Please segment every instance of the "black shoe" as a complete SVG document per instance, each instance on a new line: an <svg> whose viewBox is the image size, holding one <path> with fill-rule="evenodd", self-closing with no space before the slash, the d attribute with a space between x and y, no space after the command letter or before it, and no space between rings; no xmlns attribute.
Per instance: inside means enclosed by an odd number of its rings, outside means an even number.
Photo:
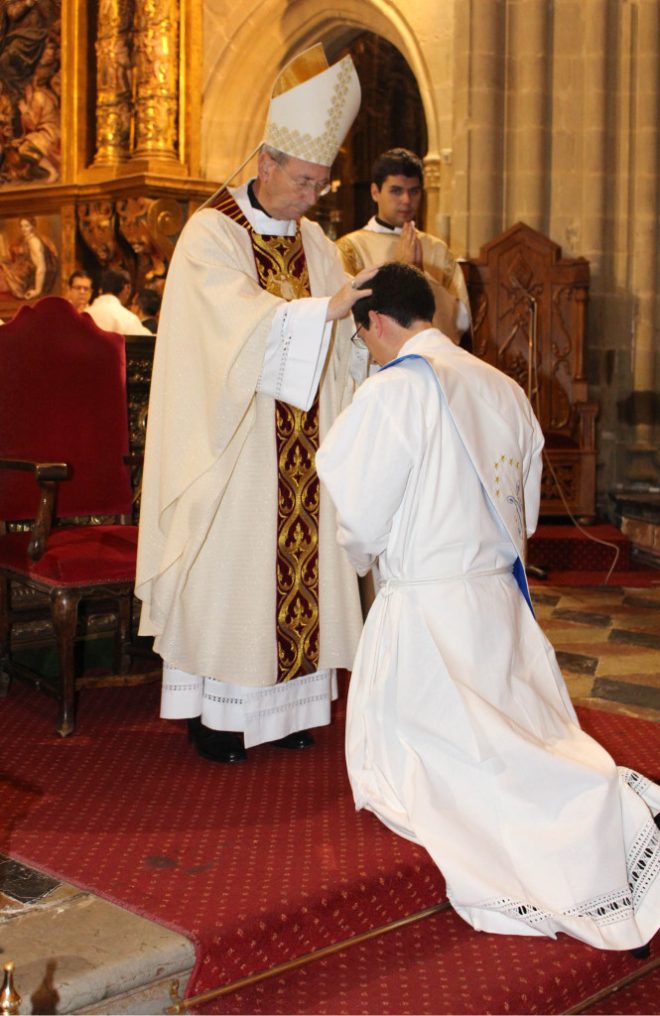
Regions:
<svg viewBox="0 0 660 1016"><path fill-rule="evenodd" d="M208 760L227 764L243 762L247 759L247 754L239 734L232 732L214 730L203 725L198 717L188 721L188 737L195 745L200 756Z"/></svg>
<svg viewBox="0 0 660 1016"><path fill-rule="evenodd" d="M649 958L651 953L650 944L630 950L630 954L635 958L639 960L644 960Z"/></svg>
<svg viewBox="0 0 660 1016"><path fill-rule="evenodd" d="M287 749L303 749L313 746L315 742L311 733L305 730L301 730L290 734L282 738L269 742L275 747Z"/></svg>

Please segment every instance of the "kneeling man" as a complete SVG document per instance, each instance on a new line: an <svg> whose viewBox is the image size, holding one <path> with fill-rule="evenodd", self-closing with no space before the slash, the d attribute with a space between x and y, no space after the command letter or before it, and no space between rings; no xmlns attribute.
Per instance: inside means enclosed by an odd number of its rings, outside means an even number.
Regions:
<svg viewBox="0 0 660 1016"><path fill-rule="evenodd" d="M635 771L617 767L606 751L580 729L552 648L534 618L523 566L526 539L535 529L539 507L543 436L528 400L515 381L455 345L432 326L434 295L422 274L409 264L385 264L368 283L373 293L352 308L359 334L383 369L368 379L329 431L317 456L317 470L338 511L338 537L355 569L363 575L377 559L382 582L362 635L350 684L346 744L348 770L357 807L370 809L393 831L424 846L443 872L452 906L475 929L506 934L555 936L560 931L602 949L642 951L660 926L660 843L654 815L660 810L660 789Z"/></svg>

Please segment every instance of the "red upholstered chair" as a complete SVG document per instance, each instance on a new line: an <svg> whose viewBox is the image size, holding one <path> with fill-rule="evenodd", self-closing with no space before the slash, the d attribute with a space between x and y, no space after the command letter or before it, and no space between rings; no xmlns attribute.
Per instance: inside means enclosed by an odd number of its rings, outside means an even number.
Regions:
<svg viewBox="0 0 660 1016"><path fill-rule="evenodd" d="M58 699L57 731L63 736L73 733L75 693L83 685L154 679L158 670L152 657L149 674L128 676L131 669L133 589L138 528L133 524L124 337L99 330L88 315L80 315L62 298L48 296L31 307L23 307L12 321L0 328L0 670L6 683L12 676L29 679ZM76 641L87 633L86 622L91 610L107 610L116 623L113 675L82 675L76 672ZM13 633L39 618L49 618L57 648L59 672L56 678L45 677L18 660Z"/></svg>

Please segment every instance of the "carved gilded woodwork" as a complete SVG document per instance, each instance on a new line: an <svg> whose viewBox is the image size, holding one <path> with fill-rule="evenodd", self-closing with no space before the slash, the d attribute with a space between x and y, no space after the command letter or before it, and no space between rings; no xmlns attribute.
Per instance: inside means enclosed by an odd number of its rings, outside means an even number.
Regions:
<svg viewBox="0 0 660 1016"><path fill-rule="evenodd" d="M61 167L60 34L61 0L43 0L38 4L31 0L5 0L1 8L0 39L0 187L35 182L51 183L59 180Z"/></svg>
<svg viewBox="0 0 660 1016"><path fill-rule="evenodd" d="M132 28L134 9L133 0L99 0L97 37L95 42L97 99L96 106L96 152L94 161L97 166L111 165L129 158L133 110L133 89L132 82L133 70L132 53L133 49Z"/></svg>
<svg viewBox="0 0 660 1016"><path fill-rule="evenodd" d="M80 203L77 208L78 227L81 238L101 267L108 267L118 263L118 259L116 228L116 215L113 202L109 200L99 200Z"/></svg>
<svg viewBox="0 0 660 1016"><path fill-rule="evenodd" d="M140 284L149 284L165 276L174 247L175 240L182 227L184 217L181 205L174 200L165 198L153 199L145 197L130 197L118 200L116 205L118 215L120 232L138 258L138 267L137 276Z"/></svg>
<svg viewBox="0 0 660 1016"><path fill-rule="evenodd" d="M215 189L214 183L199 179L203 12L198 0L17 0L2 0L0 40L0 244L0 319L9 320L21 303L49 293L64 293L69 273L82 266L97 282L101 269L114 266L129 269L136 288L164 277L174 245L187 216ZM34 218L56 272L47 271L47 285L42 287L19 226L19 217ZM21 117L31 101L40 102L45 119L40 148L27 135ZM45 87L58 99L46 104Z"/></svg>
<svg viewBox="0 0 660 1016"><path fill-rule="evenodd" d="M178 147L179 15L178 0L143 0L137 5L134 31L136 95L134 152L137 157L154 156L160 159L176 159Z"/></svg>

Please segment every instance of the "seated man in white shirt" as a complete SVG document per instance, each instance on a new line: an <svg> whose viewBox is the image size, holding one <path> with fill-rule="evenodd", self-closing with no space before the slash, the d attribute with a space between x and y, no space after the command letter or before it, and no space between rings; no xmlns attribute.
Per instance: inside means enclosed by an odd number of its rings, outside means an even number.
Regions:
<svg viewBox="0 0 660 1016"><path fill-rule="evenodd" d="M374 163L372 170L371 196L377 207L377 212L363 228L340 238L337 243L347 271L353 275L366 267L381 265L389 261L398 261L416 266L423 271L433 291L436 308L432 324L455 342L469 345L470 316L467 289L461 268L443 240L417 229L415 223L423 193L423 165L419 156L406 148L394 148L381 154Z"/></svg>
<svg viewBox="0 0 660 1016"><path fill-rule="evenodd" d="M100 279L100 294L86 310L100 329L126 335L141 334L151 334L150 330L143 326L139 319L126 305L130 299L132 290L132 283L129 273L122 269L104 269Z"/></svg>

